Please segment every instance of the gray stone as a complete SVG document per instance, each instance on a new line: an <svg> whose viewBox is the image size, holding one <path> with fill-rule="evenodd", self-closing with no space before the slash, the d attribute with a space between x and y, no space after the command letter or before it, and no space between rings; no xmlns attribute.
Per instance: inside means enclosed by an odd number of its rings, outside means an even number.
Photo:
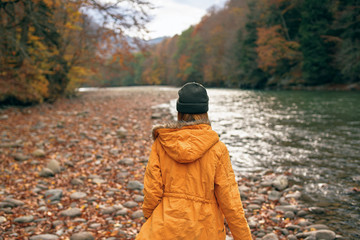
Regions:
<svg viewBox="0 0 360 240"><path fill-rule="evenodd" d="M281 191L285 189L288 185L288 178L286 176L282 175L281 175L277 177L276 178L273 182L272 184L277 190Z"/></svg>
<svg viewBox="0 0 360 240"><path fill-rule="evenodd" d="M24 161L28 159L29 159L29 157L21 153L15 153L13 156L16 161Z"/></svg>
<svg viewBox="0 0 360 240"><path fill-rule="evenodd" d="M111 214L115 212L116 211L118 210L113 206L111 207L109 207L101 209L100 212L103 214Z"/></svg>
<svg viewBox="0 0 360 240"><path fill-rule="evenodd" d="M47 200L54 201L60 201L62 197L63 193L63 190L61 189L50 189L45 192L45 197L49 199Z"/></svg>
<svg viewBox="0 0 360 240"><path fill-rule="evenodd" d="M266 240L278 240L279 239L275 233L270 233L266 235L261 239Z"/></svg>
<svg viewBox="0 0 360 240"><path fill-rule="evenodd" d="M81 179L77 178L75 178L71 180L71 184L74 185L83 185L84 183Z"/></svg>
<svg viewBox="0 0 360 240"><path fill-rule="evenodd" d="M95 184L102 184L107 182L103 179L99 178L95 178L91 180L93 181L92 182Z"/></svg>
<svg viewBox="0 0 360 240"><path fill-rule="evenodd" d="M25 204L25 203L19 200L18 200L11 198L5 198L5 200L3 201L8 202L15 206L21 206Z"/></svg>
<svg viewBox="0 0 360 240"><path fill-rule="evenodd" d="M86 193L82 192L75 192L71 194L70 197L72 199L81 199L86 197L87 195Z"/></svg>
<svg viewBox="0 0 360 240"><path fill-rule="evenodd" d="M144 188L143 184L138 181L129 181L127 185L127 189L134 190L142 190Z"/></svg>
<svg viewBox="0 0 360 240"><path fill-rule="evenodd" d="M135 212L131 214L131 218L133 219L137 219L143 217L144 217L143 212L142 210L139 210L135 211Z"/></svg>
<svg viewBox="0 0 360 240"><path fill-rule="evenodd" d="M44 150L42 149L36 149L36 150L32 152L32 155L36 157L45 157L45 155L46 155Z"/></svg>
<svg viewBox="0 0 360 240"><path fill-rule="evenodd" d="M44 212L48 210L49 209L45 206L42 206L38 208L37 211L40 212Z"/></svg>
<svg viewBox="0 0 360 240"><path fill-rule="evenodd" d="M127 215L127 214L129 210L125 208L122 209L117 211L115 215L118 216L118 215L123 216Z"/></svg>
<svg viewBox="0 0 360 240"><path fill-rule="evenodd" d="M51 169L47 168L43 168L41 172L39 174L40 177L53 177L55 175L53 171Z"/></svg>
<svg viewBox="0 0 360 240"><path fill-rule="evenodd" d="M325 209L318 207L311 207L310 206L309 211L316 214L321 214L325 213Z"/></svg>
<svg viewBox="0 0 360 240"><path fill-rule="evenodd" d="M101 226L101 224L99 223L93 223L89 225L89 228L96 229L96 228L100 228Z"/></svg>
<svg viewBox="0 0 360 240"><path fill-rule="evenodd" d="M307 215L307 212L304 210L300 210L297 214L298 217L303 217Z"/></svg>
<svg viewBox="0 0 360 240"><path fill-rule="evenodd" d="M125 158L120 160L119 159L118 164L120 164L129 166L133 166L134 164L134 159L130 158Z"/></svg>
<svg viewBox="0 0 360 240"><path fill-rule="evenodd" d="M286 197L287 199L290 198L299 199L301 196L301 192L297 191L296 192L285 195L285 199Z"/></svg>
<svg viewBox="0 0 360 240"><path fill-rule="evenodd" d="M295 216L294 212L290 211L286 211L284 214L284 218L294 219L295 217Z"/></svg>
<svg viewBox="0 0 360 240"><path fill-rule="evenodd" d="M70 240L95 240L95 237L91 234L93 233L87 232L81 232L79 233L73 234L70 238Z"/></svg>
<svg viewBox="0 0 360 240"><path fill-rule="evenodd" d="M62 216L71 217L77 217L82 215L81 210L78 208L70 208L68 209L60 212L61 217Z"/></svg>
<svg viewBox="0 0 360 240"><path fill-rule="evenodd" d="M42 235L37 235L30 237L30 240L57 240L60 238L56 235L50 234L40 234Z"/></svg>
<svg viewBox="0 0 360 240"><path fill-rule="evenodd" d="M271 191L270 191L268 195L268 199L271 201L278 201L281 197L281 193L279 191L273 190Z"/></svg>
<svg viewBox="0 0 360 240"><path fill-rule="evenodd" d="M256 204L251 204L247 206L247 209L251 211L260 209L262 207L260 205Z"/></svg>
<svg viewBox="0 0 360 240"><path fill-rule="evenodd" d="M137 202L143 202L144 200L144 196L136 195L134 197L134 201Z"/></svg>
<svg viewBox="0 0 360 240"><path fill-rule="evenodd" d="M59 173L61 170L60 163L54 159L53 159L49 161L47 165L47 168L51 170L55 173Z"/></svg>
<svg viewBox="0 0 360 240"><path fill-rule="evenodd" d="M138 207L139 206L137 202L132 201L128 201L123 204L123 205L128 208Z"/></svg>
<svg viewBox="0 0 360 240"><path fill-rule="evenodd" d="M290 240L297 240L297 237L295 235L291 234L287 236L287 239Z"/></svg>
<svg viewBox="0 0 360 240"><path fill-rule="evenodd" d="M315 235L316 239L327 240L334 240L336 236L336 235L333 231L327 230L317 230L315 233Z"/></svg>
<svg viewBox="0 0 360 240"><path fill-rule="evenodd" d="M281 211L285 212L287 211L291 211L295 213L297 213L299 210L298 206L292 205L283 205L281 206L277 206L275 207L275 211Z"/></svg>
<svg viewBox="0 0 360 240"><path fill-rule="evenodd" d="M120 127L116 132L117 136L121 138L125 138L127 135L127 131L124 127Z"/></svg>
<svg viewBox="0 0 360 240"><path fill-rule="evenodd" d="M33 222L34 220L34 216L30 215L29 216L25 216L19 217L14 219L14 222L19 223L26 223Z"/></svg>

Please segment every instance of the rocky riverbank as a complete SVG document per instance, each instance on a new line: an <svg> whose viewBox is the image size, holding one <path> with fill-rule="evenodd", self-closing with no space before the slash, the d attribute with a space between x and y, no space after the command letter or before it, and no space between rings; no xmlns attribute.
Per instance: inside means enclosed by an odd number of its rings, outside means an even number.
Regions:
<svg viewBox="0 0 360 240"><path fill-rule="evenodd" d="M52 105L46 104L24 108L9 108L0 110L0 173L0 239L29 239L33 240L72 239L134 239L144 220L141 209L142 200L143 176L152 141L150 135L154 124L172 119L168 107L153 107L177 97L175 89L147 88L126 88L115 91L99 91L82 93L80 97L72 100L64 99ZM254 239L344 239L327 227L314 221L313 215L323 213L324 209L304 206L301 202L302 186L290 184L288 173L276 174L269 170L253 174L239 176L239 187L247 217Z"/></svg>

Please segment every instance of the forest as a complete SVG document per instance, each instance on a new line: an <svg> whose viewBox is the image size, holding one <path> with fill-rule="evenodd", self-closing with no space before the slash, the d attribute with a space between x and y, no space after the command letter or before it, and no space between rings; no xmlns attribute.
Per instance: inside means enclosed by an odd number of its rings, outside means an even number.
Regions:
<svg viewBox="0 0 360 240"><path fill-rule="evenodd" d="M0 25L1 38L0 43L0 102L17 102L21 103L38 102L55 99L63 95L71 95L80 86L94 86L98 87L144 85L169 85L178 86L189 81L199 82L209 87L224 87L254 89L300 89L324 86L328 88L346 86L347 89L359 89L360 79L360 0L229 0L223 8L212 7L197 25L191 26L179 35L167 38L155 45L150 45L132 38L130 42L123 29L132 28L144 30L149 17L147 13L151 3L137 0L127 1L137 8L117 14L113 10L119 6L103 6L100 1L88 1L2 0L0 7L1 20ZM112 18L114 25L99 25L85 8L95 9L107 18Z"/></svg>

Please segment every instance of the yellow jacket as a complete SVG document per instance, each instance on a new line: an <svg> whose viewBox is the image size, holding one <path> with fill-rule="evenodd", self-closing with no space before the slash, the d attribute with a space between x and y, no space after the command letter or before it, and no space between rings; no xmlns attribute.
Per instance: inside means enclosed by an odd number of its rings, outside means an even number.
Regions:
<svg viewBox="0 0 360 240"><path fill-rule="evenodd" d="M225 239L226 235L224 227L224 214L235 240L246 240L251 239L251 233L245 218L238 188L226 146L220 141L216 132L212 130L210 124L202 124L194 123L177 123L163 127L158 127L153 130L154 141L145 174L144 183L144 196L143 211L146 221L136 239L140 240L147 239L153 240L162 239L183 239L190 240L194 239L213 240Z"/></svg>

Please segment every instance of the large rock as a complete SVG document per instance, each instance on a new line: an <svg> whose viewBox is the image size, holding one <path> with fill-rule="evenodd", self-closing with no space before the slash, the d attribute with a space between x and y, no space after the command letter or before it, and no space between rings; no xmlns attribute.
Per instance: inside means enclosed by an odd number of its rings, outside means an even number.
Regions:
<svg viewBox="0 0 360 240"><path fill-rule="evenodd" d="M95 237L89 232L79 232L81 233L77 233L71 236L70 239L71 240L95 240Z"/></svg>
<svg viewBox="0 0 360 240"><path fill-rule="evenodd" d="M47 168L51 170L55 173L59 173L61 170L61 169L60 165L58 161L54 159L53 159L49 161L47 165Z"/></svg>
<svg viewBox="0 0 360 240"><path fill-rule="evenodd" d="M277 177L276 178L273 182L272 184L277 190L281 191L285 189L288 185L288 178L286 176L282 175L281 175Z"/></svg>
<svg viewBox="0 0 360 240"><path fill-rule="evenodd" d="M80 209L78 208L70 208L68 209L60 212L61 217L62 216L71 217L77 217L82 215L80 214L82 214Z"/></svg>
<svg viewBox="0 0 360 240"><path fill-rule="evenodd" d="M129 181L127 185L127 188L131 190L142 190L144 188L143 184L138 181Z"/></svg>
<svg viewBox="0 0 360 240"><path fill-rule="evenodd" d="M50 234L40 234L42 235L38 235L30 237L30 240L57 240L60 238L56 235Z"/></svg>

